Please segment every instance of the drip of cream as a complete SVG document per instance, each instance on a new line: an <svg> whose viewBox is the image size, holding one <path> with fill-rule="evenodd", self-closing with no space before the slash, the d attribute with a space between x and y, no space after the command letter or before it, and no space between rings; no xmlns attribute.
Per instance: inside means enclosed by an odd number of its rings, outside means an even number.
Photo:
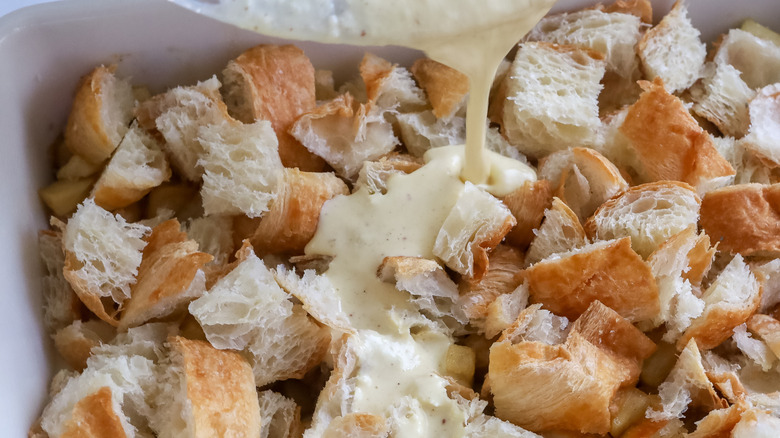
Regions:
<svg viewBox="0 0 780 438"><path fill-rule="evenodd" d="M469 93L466 118L466 142L465 161L461 177L477 185L484 184L488 177L491 165L485 150L486 122L489 93L498 66L510 50L542 17L553 3L540 1L534 6L547 6L534 10L529 2L528 14L518 21L512 22L496 22L493 26L459 34L445 40L420 41L413 47L422 50L431 58L458 70L467 75L469 79Z"/></svg>
<svg viewBox="0 0 780 438"><path fill-rule="evenodd" d="M535 172L521 163L484 151L485 127L490 86L498 65L512 46L544 16L555 0L296 0L172 0L194 11L262 33L285 38L362 45L400 45L422 50L432 58L463 72L469 77L470 91L467 116L467 145L430 150L425 156L426 165L409 175L393 175L387 182L386 194L370 194L365 189L329 200L323 207L316 235L306 247L306 254L334 256L326 275L333 285L358 339L357 368L351 402L351 412L368 412L390 419L393 437L462 437L465 432L466 413L447 395L444 365L445 355L454 341L446 334L425 328L425 320L403 292L377 278L376 270L386 256L413 256L434 259L433 246L442 224L465 188L464 179L500 197L535 177Z"/></svg>
<svg viewBox="0 0 780 438"><path fill-rule="evenodd" d="M528 166L514 159L506 157L491 151L485 151L483 155L486 159L487 171L487 176L482 183L476 185L497 197L503 197L520 187L526 182L536 180L536 172ZM471 159L468 155L468 149L460 145L433 148L427 151L424 156L425 163L448 160L452 161L451 165L463 168Z"/></svg>

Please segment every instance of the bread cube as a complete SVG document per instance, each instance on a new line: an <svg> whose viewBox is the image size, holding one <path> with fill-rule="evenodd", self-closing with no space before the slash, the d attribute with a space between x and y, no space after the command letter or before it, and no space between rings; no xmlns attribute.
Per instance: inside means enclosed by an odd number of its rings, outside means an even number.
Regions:
<svg viewBox="0 0 780 438"><path fill-rule="evenodd" d="M507 139L526 155L536 158L540 158L555 151L572 146L586 146L596 143L596 131L600 126L598 96L602 88L600 82L607 66L602 54L572 46L561 46L545 43L530 42L521 44L506 80L507 98L504 102L503 117L503 132Z"/></svg>
<svg viewBox="0 0 780 438"><path fill-rule="evenodd" d="M108 159L121 140L129 126L135 101L130 83L115 76L116 65L110 66L99 66L80 80L65 130L64 138L65 146L72 152L90 163L96 165Z"/></svg>
<svg viewBox="0 0 780 438"><path fill-rule="evenodd" d="M678 0L670 11L657 25L645 33L640 42L637 49L645 76L649 79L661 78L668 93L675 93L687 89L701 76L706 54L706 45L700 41L700 32L691 23L684 0Z"/></svg>

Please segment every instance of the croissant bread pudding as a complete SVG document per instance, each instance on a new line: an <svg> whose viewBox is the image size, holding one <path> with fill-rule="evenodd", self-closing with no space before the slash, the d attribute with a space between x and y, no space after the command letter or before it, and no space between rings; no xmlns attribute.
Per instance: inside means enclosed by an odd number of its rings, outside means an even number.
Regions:
<svg viewBox="0 0 780 438"><path fill-rule="evenodd" d="M38 235L43 272L44 323L66 367L53 376L45 409L30 430L30 437L676 437L780 437L780 35L750 20L727 32L707 48L681 0L655 24L649 0L619 0L611 4L544 17L497 71L490 94L485 143L497 176L483 185L461 180L469 82L465 74L425 57L406 68L367 52L355 79L339 84L294 45L261 45L247 49L212 76L156 94L122 76L117 65L99 65L81 78L62 137L54 146L56 181L38 192L51 213L51 227Z"/></svg>

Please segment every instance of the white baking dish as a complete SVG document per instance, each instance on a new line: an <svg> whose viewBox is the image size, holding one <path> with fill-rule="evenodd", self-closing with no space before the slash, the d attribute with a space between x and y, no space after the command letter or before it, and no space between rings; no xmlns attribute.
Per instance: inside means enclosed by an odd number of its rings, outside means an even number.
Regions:
<svg viewBox="0 0 780 438"><path fill-rule="evenodd" d="M218 72L227 61L255 43L278 41L257 35L202 17L161 0L110 1L96 0L70 0L34 6L15 12L0 19L0 174L0 270L2 303L0 309L0 436L22 437L43 408L49 379L55 368L55 355L41 325L40 266L37 256L37 231L47 226L46 216L35 192L51 179L47 147L61 130L66 119L73 91L80 76L99 64L119 63L119 73L158 92L171 85L192 83ZM780 29L780 4L775 0L689 0L693 21L702 31L705 39L712 39L721 31L749 17ZM372 49L299 43L317 67L335 69L338 80L357 73L356 66L364 51L370 50L397 62L406 63L420 54L397 48ZM555 10L562 10L593 3L587 0L562 0ZM672 0L655 1L658 17L672 5Z"/></svg>

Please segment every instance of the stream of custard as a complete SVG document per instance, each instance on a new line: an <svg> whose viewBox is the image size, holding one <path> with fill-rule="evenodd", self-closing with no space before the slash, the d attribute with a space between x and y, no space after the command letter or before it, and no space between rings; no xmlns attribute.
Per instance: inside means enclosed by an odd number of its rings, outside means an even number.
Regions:
<svg viewBox="0 0 780 438"><path fill-rule="evenodd" d="M355 343L357 360L354 395L348 411L373 413L391 419L391 437L462 437L465 433L465 413L449 398L442 378L445 354L454 341L448 334L419 329L421 314L409 300L409 295L376 278L377 268L386 256L416 256L435 260L433 245L443 223L468 181L500 197L536 177L534 170L519 162L484 150L489 91L497 68L508 52L548 11L555 0L343 0L338 2L319 0L288 2L276 0L234 0L215 5L201 0L174 0L192 10L262 33L281 37L358 45L400 45L424 51L429 57L467 74L470 84L467 112L466 145L433 149L425 155L426 165L411 174L391 176L385 194L371 194L365 189L329 200L322 209L317 232L306 248L306 254L334 256L325 274L333 285L360 342Z"/></svg>

